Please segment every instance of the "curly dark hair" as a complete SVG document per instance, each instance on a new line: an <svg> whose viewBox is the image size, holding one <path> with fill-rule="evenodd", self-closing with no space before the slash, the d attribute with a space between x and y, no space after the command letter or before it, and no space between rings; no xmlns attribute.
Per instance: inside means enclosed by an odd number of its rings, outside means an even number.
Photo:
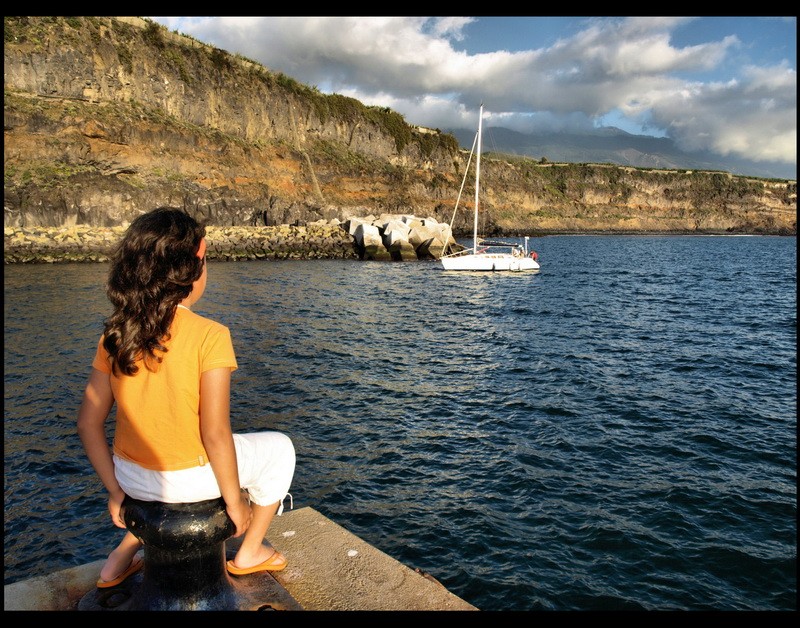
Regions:
<svg viewBox="0 0 800 628"><path fill-rule="evenodd" d="M151 360L161 363L162 357L155 352L166 352L165 341L169 339L169 329L174 318L177 305L191 293L193 283L201 277L205 260L198 257L197 252L205 233L205 226L180 209L160 207L136 218L130 225L112 256L107 285L107 295L114 308L113 312L104 322L104 346L111 356L114 374L132 375L139 371L135 363L139 358L151 369Z"/></svg>

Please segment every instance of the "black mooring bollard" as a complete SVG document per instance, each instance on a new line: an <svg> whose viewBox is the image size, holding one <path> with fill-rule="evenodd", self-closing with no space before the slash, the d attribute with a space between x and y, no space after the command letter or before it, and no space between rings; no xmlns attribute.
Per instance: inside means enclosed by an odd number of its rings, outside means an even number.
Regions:
<svg viewBox="0 0 800 628"><path fill-rule="evenodd" d="M222 498L193 503L177 504L141 501L127 497L123 503L123 518L129 531L143 542L144 562L142 582L132 596L130 610L236 610L239 603L236 593L227 575L225 565L225 541L235 533L235 527L228 515Z"/></svg>
<svg viewBox="0 0 800 628"><path fill-rule="evenodd" d="M192 503L176 504L135 500L127 496L122 505L122 517L129 531L143 542L144 568L116 587L90 590L79 602L78 610L122 611L127 610L303 610L267 571L234 579L227 575L225 542L235 533L235 526L228 515L222 498Z"/></svg>
<svg viewBox="0 0 800 628"><path fill-rule="evenodd" d="M129 531L143 542L144 568L116 587L89 591L79 603L78 610L236 610L243 607L242 599L226 572L225 541L235 533L235 526L227 514L224 501L220 498L192 503L167 503L138 500L126 497L122 505L122 517Z"/></svg>

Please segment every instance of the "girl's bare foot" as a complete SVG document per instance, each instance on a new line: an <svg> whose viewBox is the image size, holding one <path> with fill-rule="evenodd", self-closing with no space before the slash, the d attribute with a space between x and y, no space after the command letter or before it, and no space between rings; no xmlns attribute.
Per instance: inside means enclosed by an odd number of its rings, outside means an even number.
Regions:
<svg viewBox="0 0 800 628"><path fill-rule="evenodd" d="M135 555L127 566L116 576L110 579L106 579L101 575L96 584L97 588L106 588L119 585L142 568L143 564L143 560L140 556ZM103 569L107 568L105 565Z"/></svg>
<svg viewBox="0 0 800 628"><path fill-rule="evenodd" d="M248 570L255 567L262 567L259 570L279 571L285 567L287 562L285 557L272 546L263 544L258 546L256 552L252 553L244 553L241 548L233 560L228 562L237 570Z"/></svg>
<svg viewBox="0 0 800 628"><path fill-rule="evenodd" d="M118 547L109 554L109 556L101 570L100 575L99 582L109 582L115 580L133 565L134 561L140 561L142 558L135 556L138 549L134 549L133 553L126 549L123 549Z"/></svg>

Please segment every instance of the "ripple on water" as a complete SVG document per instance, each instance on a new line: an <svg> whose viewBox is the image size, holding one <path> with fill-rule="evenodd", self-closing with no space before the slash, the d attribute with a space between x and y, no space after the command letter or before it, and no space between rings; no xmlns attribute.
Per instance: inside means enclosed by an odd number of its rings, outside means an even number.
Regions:
<svg viewBox="0 0 800 628"><path fill-rule="evenodd" d="M296 507L311 506L402 562L432 574L456 594L484 610L796 610L796 242L795 238L552 237L537 240L536 249L547 264L539 274L465 276L439 273L437 264L389 264L342 261L209 263L209 288L196 309L230 326L240 367L233 375L231 417L237 430L278 429L292 436L299 458L292 491ZM103 264L7 268L5 280L5 582L103 557L121 535L108 521L106 499L74 432L74 417L104 315Z"/></svg>

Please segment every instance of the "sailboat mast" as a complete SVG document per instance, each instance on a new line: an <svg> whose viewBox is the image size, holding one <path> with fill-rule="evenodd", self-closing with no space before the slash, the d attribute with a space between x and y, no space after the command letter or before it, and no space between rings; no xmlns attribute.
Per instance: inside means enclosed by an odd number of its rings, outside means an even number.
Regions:
<svg viewBox="0 0 800 628"><path fill-rule="evenodd" d="M476 255L478 252L478 211L479 201L480 179L480 166L482 146L482 119L483 105L481 102L480 109L477 142L475 188L474 217L473 240L473 250Z"/></svg>

